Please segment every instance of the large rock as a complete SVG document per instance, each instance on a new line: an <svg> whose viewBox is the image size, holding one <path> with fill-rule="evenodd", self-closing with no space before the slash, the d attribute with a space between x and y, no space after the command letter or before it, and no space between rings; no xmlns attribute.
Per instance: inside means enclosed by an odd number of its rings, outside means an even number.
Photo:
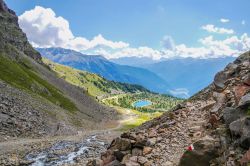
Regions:
<svg viewBox="0 0 250 166"><path fill-rule="evenodd" d="M244 83L245 84L249 86L250 86L250 73L246 76L245 76L243 81Z"/></svg>
<svg viewBox="0 0 250 166"><path fill-rule="evenodd" d="M223 112L223 118L226 124L228 125L234 121L235 121L240 118L244 116L245 116L245 111L243 110L230 107L226 107Z"/></svg>
<svg viewBox="0 0 250 166"><path fill-rule="evenodd" d="M250 146L250 116L246 117L245 117L235 121L230 124L229 126L232 136L234 136L239 142L241 147L248 149Z"/></svg>
<svg viewBox="0 0 250 166"><path fill-rule="evenodd" d="M213 138L207 136L205 137L193 144L194 148L194 150L192 151L186 151L182 157L179 164L181 166L190 166L188 165L197 166L208 166L210 165L210 161L218 157L218 150L216 146L215 141Z"/></svg>
<svg viewBox="0 0 250 166"><path fill-rule="evenodd" d="M225 87L225 83L227 79L227 77L226 73L222 71L223 72L220 72L215 75L214 82L213 82L217 90L223 90Z"/></svg>
<svg viewBox="0 0 250 166"><path fill-rule="evenodd" d="M239 107L244 108L242 109L247 109L250 105L250 93L248 93L242 97L239 102Z"/></svg>
<svg viewBox="0 0 250 166"><path fill-rule="evenodd" d="M129 139L123 138L117 137L119 138L114 139L111 144L109 148L107 149L114 150L118 150L125 151L131 149L131 141Z"/></svg>
<svg viewBox="0 0 250 166"><path fill-rule="evenodd" d="M107 150L106 152L101 155L101 160L102 160L104 165L107 164L108 164L115 160L114 152L111 150Z"/></svg>

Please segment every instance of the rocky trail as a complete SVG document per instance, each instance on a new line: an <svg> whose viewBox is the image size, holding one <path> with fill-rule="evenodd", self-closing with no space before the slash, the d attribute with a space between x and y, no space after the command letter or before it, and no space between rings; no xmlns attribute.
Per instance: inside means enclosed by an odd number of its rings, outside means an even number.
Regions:
<svg viewBox="0 0 250 166"><path fill-rule="evenodd" d="M100 159L96 159L88 163L89 166L173 166L177 165L184 166L190 165L195 166L209 166L224 165L228 166L247 165L250 161L250 108L250 52L246 52L237 58L234 62L229 64L223 71L217 73L212 84L189 99L180 104L168 112L159 117L147 122L136 128L122 134L121 136L114 139L108 148L106 152L102 154Z"/></svg>

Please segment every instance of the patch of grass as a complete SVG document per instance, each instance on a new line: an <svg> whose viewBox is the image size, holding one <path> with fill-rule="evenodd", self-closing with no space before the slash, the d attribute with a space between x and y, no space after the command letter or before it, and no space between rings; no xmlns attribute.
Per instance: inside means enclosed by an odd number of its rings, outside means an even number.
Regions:
<svg viewBox="0 0 250 166"><path fill-rule="evenodd" d="M124 116L128 116L128 118L124 120L120 121L121 125L121 127L117 130L122 131L126 131L135 127L139 126L143 123L152 119L158 117L163 114L161 112L149 113L140 112L136 110L122 108L118 107L114 107L120 114Z"/></svg>
<svg viewBox="0 0 250 166"><path fill-rule="evenodd" d="M71 101L67 98L56 88L50 84L46 81L39 77L37 73L36 74L29 63L28 59L21 59L18 63L9 59L2 54L0 54L0 79L1 79L15 87L34 93L43 97L55 104L71 112L73 112L77 111L77 108L72 101Z"/></svg>

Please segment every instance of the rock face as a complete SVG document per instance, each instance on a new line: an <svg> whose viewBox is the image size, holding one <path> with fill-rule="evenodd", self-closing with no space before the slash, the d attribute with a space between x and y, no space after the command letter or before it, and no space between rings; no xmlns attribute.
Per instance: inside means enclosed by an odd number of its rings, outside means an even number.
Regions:
<svg viewBox="0 0 250 166"><path fill-rule="evenodd" d="M31 57L37 61L37 62L41 62L41 55L36 51L33 48L28 41L26 36L19 27L18 23L18 19L15 13L15 12L8 8L4 1L2 0L0 0L0 37L0 50L4 49L6 52L6 47L10 47L10 44L14 46L19 50L23 52L27 55ZM15 52L14 54L13 52L10 54L16 58Z"/></svg>
<svg viewBox="0 0 250 166"><path fill-rule="evenodd" d="M250 110L249 103L250 87L249 83L250 61L250 52L246 52L237 58L234 62L230 64L222 71L216 75L213 83L203 90L194 96L180 104L176 107L160 117L147 122L136 128L126 133L124 133L113 141L104 156L108 156L109 162L101 165L108 165L114 161L119 161L120 164L128 166L135 165L154 166L177 165L195 165L199 166L216 165L237 165L249 162L249 152L247 152L250 146L249 142L250 138Z"/></svg>

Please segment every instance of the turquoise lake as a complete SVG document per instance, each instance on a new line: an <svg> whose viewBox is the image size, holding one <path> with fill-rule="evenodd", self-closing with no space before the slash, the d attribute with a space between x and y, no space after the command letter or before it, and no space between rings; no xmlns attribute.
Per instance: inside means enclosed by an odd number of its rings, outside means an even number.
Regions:
<svg viewBox="0 0 250 166"><path fill-rule="evenodd" d="M141 107L148 106L152 104L153 103L147 100L141 100L136 102L132 105L135 107Z"/></svg>

